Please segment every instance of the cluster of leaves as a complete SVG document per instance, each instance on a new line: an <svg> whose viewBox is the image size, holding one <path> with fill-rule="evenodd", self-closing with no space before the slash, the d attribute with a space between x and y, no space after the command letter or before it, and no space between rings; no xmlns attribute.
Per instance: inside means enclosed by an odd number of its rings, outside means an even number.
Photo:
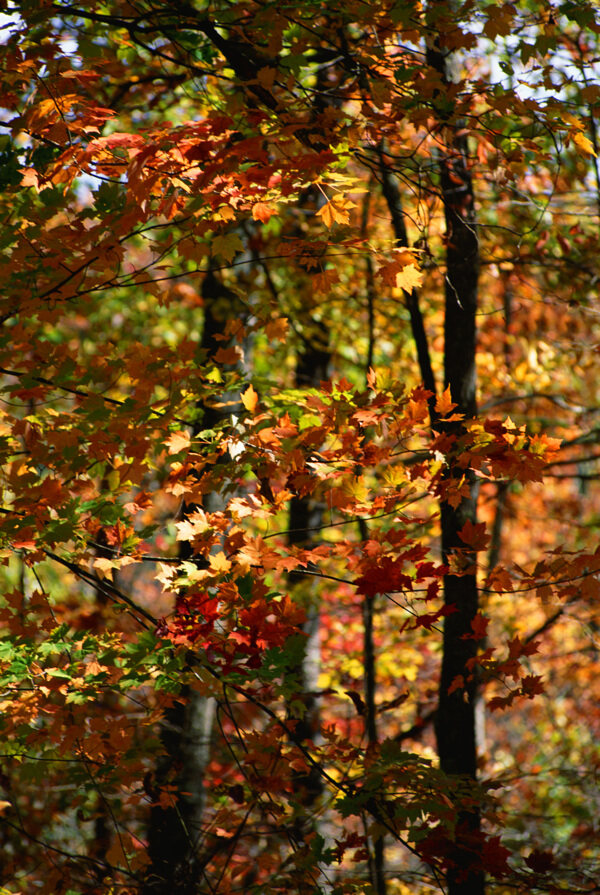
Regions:
<svg viewBox="0 0 600 895"><path fill-rule="evenodd" d="M366 891L365 876L380 895L375 856L385 840L391 847L390 892L429 891L461 863L521 890L588 891L598 855L590 781L598 770L594 677L596 644L599 553L594 495L597 391L595 364L597 220L582 218L573 194L600 189L595 121L600 95L594 52L600 30L592 3L427 3L346 4L344 11L306 0L277 9L270 3L90 3L16 3L2 46L2 178L1 487L0 701L3 742L0 778L6 891L152 892L151 816L181 807L185 745L168 750L190 705L217 706L201 787L201 891ZM454 236L442 229L444 176L458 185L459 139L473 148L465 164L478 189L483 278L478 364L483 413L467 419L459 396L427 379L422 344L441 367L445 260ZM448 690L465 702L476 681L486 695L493 748L480 783L444 773L436 764L432 735L443 626L458 609L444 600L445 582L479 575L483 601L461 638L474 649ZM333 354L337 373L319 386L293 381L292 366L314 344ZM304 685L308 625L317 606L321 616L321 674L314 691ZM567 719L588 686L590 710L567 737L544 714L544 699ZM319 510L316 530L289 531L288 508L296 500ZM439 552L440 504L462 518L451 551ZM552 789L553 762L581 781L585 798ZM436 55L470 54L453 82L430 62ZM368 688L367 618L374 629L378 698ZM303 729L315 703L322 718L309 737ZM555 837L545 821L572 813ZM465 816L482 815L484 827L465 831ZM480 521L465 511L480 494ZM429 332L418 335L419 301Z"/></svg>

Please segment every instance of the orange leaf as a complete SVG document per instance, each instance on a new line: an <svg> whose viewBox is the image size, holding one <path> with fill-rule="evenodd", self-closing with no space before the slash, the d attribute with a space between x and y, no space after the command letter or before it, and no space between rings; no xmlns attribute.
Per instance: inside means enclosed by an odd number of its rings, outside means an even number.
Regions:
<svg viewBox="0 0 600 895"><path fill-rule="evenodd" d="M448 689L448 695L450 695L457 690L464 689L465 683L463 675L455 676Z"/></svg>
<svg viewBox="0 0 600 895"><path fill-rule="evenodd" d="M254 220L256 220L267 223L272 216L276 214L276 210L266 203L258 202L252 206L252 216Z"/></svg>
<svg viewBox="0 0 600 895"><path fill-rule="evenodd" d="M435 405L435 410L441 417L445 417L457 407L456 403L452 401L451 396L450 386L448 385L443 394L437 397Z"/></svg>
<svg viewBox="0 0 600 895"><path fill-rule="evenodd" d="M477 523L473 524L469 519L458 533L462 541L474 550L478 551L484 549L488 546L491 536L487 534L485 523Z"/></svg>
<svg viewBox="0 0 600 895"><path fill-rule="evenodd" d="M175 454L187 449L190 447L191 440L190 435L187 431L182 430L177 432L172 433L164 443L167 446L169 454Z"/></svg>
<svg viewBox="0 0 600 895"><path fill-rule="evenodd" d="M466 636L478 640L485 638L490 620L480 613L477 613L471 622L471 627L474 635L464 635Z"/></svg>
<svg viewBox="0 0 600 895"><path fill-rule="evenodd" d="M314 275L312 281L314 290L317 292L328 292L333 284L339 281L339 274L337 270L330 268Z"/></svg>
<svg viewBox="0 0 600 895"><path fill-rule="evenodd" d="M260 85L267 90L270 90L273 86L277 73L277 69L270 67L264 67L259 70L257 74L257 80Z"/></svg>
<svg viewBox="0 0 600 895"><path fill-rule="evenodd" d="M214 357L215 362L221 364L226 364L231 365L235 364L243 358L243 350L238 346L234 346L227 348L220 348L215 352Z"/></svg>
<svg viewBox="0 0 600 895"><path fill-rule="evenodd" d="M289 320L285 317L280 317L269 321L265 327L265 331L267 338L275 340L276 339L283 341L286 339L289 326Z"/></svg>

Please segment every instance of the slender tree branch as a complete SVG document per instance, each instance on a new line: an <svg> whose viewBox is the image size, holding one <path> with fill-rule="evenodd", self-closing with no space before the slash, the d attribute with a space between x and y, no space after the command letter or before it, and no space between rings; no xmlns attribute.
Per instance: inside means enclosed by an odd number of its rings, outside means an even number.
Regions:
<svg viewBox="0 0 600 895"><path fill-rule="evenodd" d="M140 616L148 621L155 627L158 625L158 619L145 609L137 604L128 596L104 579L102 579L73 562L45 548L43 552L48 558L66 567L78 577L90 584L95 588L116 600L118 602L125 604L136 616ZM137 618L138 623L147 630L149 627L141 618Z"/></svg>
<svg viewBox="0 0 600 895"><path fill-rule="evenodd" d="M433 425L437 417L435 409L435 398L437 391L431 360L427 336L417 290L413 289L409 292L404 289L404 299L409 312L412 332L416 348L419 367L424 387L432 393L429 399L430 418ZM396 243L400 247L408 247L408 240L407 233L399 190L385 159L385 147L380 144L378 148L379 168L383 194L389 209Z"/></svg>

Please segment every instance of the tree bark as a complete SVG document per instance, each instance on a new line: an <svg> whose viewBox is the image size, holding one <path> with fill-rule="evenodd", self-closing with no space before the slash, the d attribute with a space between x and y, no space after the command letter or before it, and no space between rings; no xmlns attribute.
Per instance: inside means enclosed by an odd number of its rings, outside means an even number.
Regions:
<svg viewBox="0 0 600 895"><path fill-rule="evenodd" d="M319 606L313 601L306 607L307 617L304 626L306 641L301 666L291 672L298 676L300 685L300 698L304 707L303 714L295 719L295 737L297 742L302 743L317 738L320 725L320 709L317 695L320 664ZM295 378L298 387L318 386L320 382L328 379L331 356L328 347L328 332L324 324L311 321L312 333L306 338L297 358ZM307 772L296 774L293 781L294 793L304 810L298 813L294 821L294 836L299 842L303 842L308 832L316 828L316 819L313 813L322 794L323 788L322 779L317 766L312 766ZM323 522L323 506L307 497L293 497L290 503L288 540L291 545L308 546L314 538L314 532ZM302 581L302 576L290 574L290 583Z"/></svg>
<svg viewBox="0 0 600 895"><path fill-rule="evenodd" d="M216 708L215 700L192 690L185 690L165 716L162 737L164 753L156 769L156 791L167 782L175 787L176 805L166 808L156 805L152 808L148 833L150 866L143 888L143 895L196 895L204 861L201 856L203 815L205 807L205 784L206 768L210 759L210 743ZM227 318L235 314L236 295L225 288L210 268L203 279L204 321L201 348L209 355L220 346L215 336L222 332ZM219 421L219 412L209 407L202 407L201 421L193 428L209 428ZM182 542L180 556L182 560L191 558L190 544ZM204 499L204 509L210 511L210 494ZM193 512L194 506L184 506L183 514Z"/></svg>
<svg viewBox="0 0 600 895"><path fill-rule="evenodd" d="M477 778L476 709L477 683L468 663L477 653L477 643L472 637L472 622L478 610L476 553L465 556L468 568L465 574L446 574L444 581L444 601L451 613L445 617L438 708L435 727L441 769L466 787L465 798L457 791L457 814L454 834L448 844L447 895L483 895L484 877L481 864L481 823L474 793L469 793ZM458 412L468 419L476 415L476 317L478 290L479 253L472 182L468 164L467 140L458 121L440 112L439 119L445 145L440 155L440 192L444 208L446 236L445 328L444 383L449 387ZM467 521L476 522L477 488L473 470L450 470L449 476L465 476L471 492L456 508L446 501L441 501L441 541L444 562L449 562L456 550L465 547L458 533ZM440 93L452 80L450 52L444 49L436 31L445 5L436 0L427 7L436 38L428 46L427 60L440 82ZM444 425L445 431L459 439L463 428L461 421Z"/></svg>

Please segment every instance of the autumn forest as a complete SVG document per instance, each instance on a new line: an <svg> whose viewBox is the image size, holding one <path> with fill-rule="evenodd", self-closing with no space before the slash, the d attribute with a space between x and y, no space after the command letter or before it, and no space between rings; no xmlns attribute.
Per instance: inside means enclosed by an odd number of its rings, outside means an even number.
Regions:
<svg viewBox="0 0 600 895"><path fill-rule="evenodd" d="M80 0L15 0L0 7L0 193L0 895L515 895L586 895L600 892L600 18L597 0Z"/></svg>

